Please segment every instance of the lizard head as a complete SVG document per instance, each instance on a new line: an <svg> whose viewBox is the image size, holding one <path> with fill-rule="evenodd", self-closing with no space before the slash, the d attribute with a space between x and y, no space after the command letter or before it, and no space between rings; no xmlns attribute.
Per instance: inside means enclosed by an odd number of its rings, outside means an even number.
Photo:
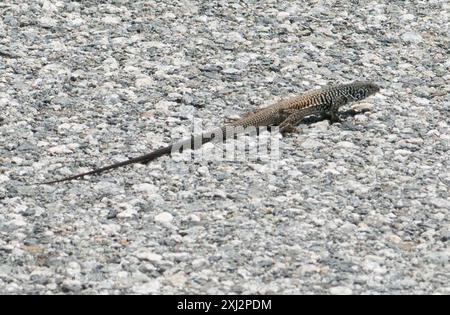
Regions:
<svg viewBox="0 0 450 315"><path fill-rule="evenodd" d="M349 96L350 97L352 101L358 101L363 99L378 92L380 89L380 87L373 83L369 82L356 82L348 85L347 96Z"/></svg>

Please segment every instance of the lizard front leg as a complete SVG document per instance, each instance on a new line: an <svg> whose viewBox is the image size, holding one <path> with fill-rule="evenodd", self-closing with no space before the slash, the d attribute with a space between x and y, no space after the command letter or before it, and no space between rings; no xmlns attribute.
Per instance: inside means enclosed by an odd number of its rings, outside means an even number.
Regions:
<svg viewBox="0 0 450 315"><path fill-rule="evenodd" d="M342 97L339 97L332 101L329 111L324 114L325 117L329 120L331 124L339 122L341 122L341 120L338 114L338 112L339 108L347 103L347 102L346 98Z"/></svg>
<svg viewBox="0 0 450 315"><path fill-rule="evenodd" d="M307 116L313 114L318 113L318 109L313 106L299 109L285 109L280 112L281 117L287 117L283 119L279 126L279 129L282 134L292 133L297 131L296 125L297 125ZM338 111L340 107L346 104L347 100L343 97L339 97L332 101L328 109L323 115L327 116L331 123L340 122Z"/></svg>

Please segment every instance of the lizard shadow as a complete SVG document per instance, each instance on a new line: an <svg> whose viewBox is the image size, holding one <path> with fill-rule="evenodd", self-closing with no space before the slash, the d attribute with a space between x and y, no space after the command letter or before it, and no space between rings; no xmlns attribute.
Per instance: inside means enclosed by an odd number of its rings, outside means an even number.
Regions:
<svg viewBox="0 0 450 315"><path fill-rule="evenodd" d="M369 111L368 109L357 111L353 109L349 109L338 113L339 114L339 118L343 120L342 121L350 117L353 117L359 114L362 114ZM328 119L330 118L326 115L311 115L302 120L302 124L311 124Z"/></svg>
<svg viewBox="0 0 450 315"><path fill-rule="evenodd" d="M370 111L369 109L365 109L363 110L357 111L353 109L349 109L344 111L339 112L339 117L340 121L339 121L343 128L347 130L354 130L358 129L356 126L350 123L345 121L347 118L356 116L356 115L365 113L366 112ZM301 122L302 125L308 125L316 123L325 120L330 120L330 125L334 123L330 119L329 115L324 114L326 115L311 115L304 118ZM274 130L269 126L265 129L271 132ZM289 135L289 133L288 133L284 135ZM258 136L259 132L257 132Z"/></svg>

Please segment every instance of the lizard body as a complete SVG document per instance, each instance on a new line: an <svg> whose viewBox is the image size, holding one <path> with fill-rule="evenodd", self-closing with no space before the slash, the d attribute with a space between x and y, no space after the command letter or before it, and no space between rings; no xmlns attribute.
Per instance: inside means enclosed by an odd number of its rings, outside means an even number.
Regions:
<svg viewBox="0 0 450 315"><path fill-rule="evenodd" d="M356 82L348 84L343 84L324 88L303 94L296 97L280 101L270 106L256 110L231 123L218 128L210 132L195 136L156 150L150 153L107 166L95 169L91 171L56 180L39 183L40 184L50 184L77 179L89 175L98 174L116 168L135 163L147 163L155 159L164 155L169 155L173 152L181 152L187 147L196 150L202 145L215 139L217 140L217 135L221 135L221 140L225 140L230 128L235 128L235 134L242 132L248 127L279 126L280 132L284 134L297 131L295 126L306 117L314 114L327 115L332 122L339 121L338 112L338 108L348 103L361 100L379 91L380 88L375 84L368 82Z"/></svg>

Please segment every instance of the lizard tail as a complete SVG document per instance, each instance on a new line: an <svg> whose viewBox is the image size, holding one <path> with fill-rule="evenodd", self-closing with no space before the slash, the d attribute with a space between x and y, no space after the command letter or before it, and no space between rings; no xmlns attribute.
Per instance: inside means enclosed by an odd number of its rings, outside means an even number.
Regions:
<svg viewBox="0 0 450 315"><path fill-rule="evenodd" d="M211 132L205 133L199 136L194 136L162 148L156 150L147 154L130 159L86 172L56 180L42 182L30 184L31 185L38 185L51 184L73 180L81 178L85 176L99 174L109 170L135 163L141 163L146 164L164 155L171 155L172 152L182 152L187 148L195 150L202 146L204 144L211 141L216 140L217 135L223 136L222 135L224 128L219 128Z"/></svg>
<svg viewBox="0 0 450 315"><path fill-rule="evenodd" d="M135 163L142 163L146 164L164 155L170 155L172 149L172 145L158 149L148 154L133 158L117 163L113 164L90 171L67 177L57 180L35 183L30 185L38 185L51 184L68 181L81 178L85 176L97 174L113 169L123 166Z"/></svg>

